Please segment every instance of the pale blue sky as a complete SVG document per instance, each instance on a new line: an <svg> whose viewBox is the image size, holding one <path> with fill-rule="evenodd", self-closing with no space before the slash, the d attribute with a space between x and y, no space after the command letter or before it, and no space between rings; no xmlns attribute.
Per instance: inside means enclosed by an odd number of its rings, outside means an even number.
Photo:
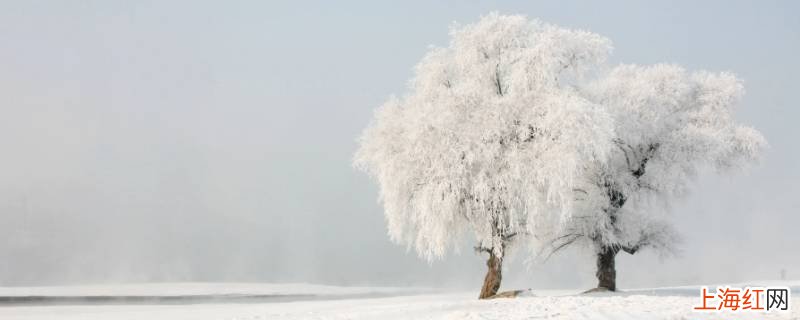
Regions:
<svg viewBox="0 0 800 320"><path fill-rule="evenodd" d="M478 286L484 263L465 246L463 254L430 265L388 241L375 184L349 166L356 138L375 110L390 94L403 94L413 66L431 45L446 45L448 26L455 21L468 23L491 11L523 14L566 27L586 29L609 37L614 43L613 62L640 63L675 62L693 70L732 71L744 79L747 93L737 117L763 132L771 144L763 163L746 174L727 178L702 176L692 195L675 203L675 217L686 238L682 257L661 263L654 255L620 256L620 287L774 278L782 267L794 278L800 278L800 256L792 244L800 243L797 193L800 179L796 95L800 90L800 5L792 1L557 1L493 2L435 1L269 1L4 1L0 3L0 279L0 284L169 280L294 281L340 284L443 285ZM527 271L517 260L507 275L509 285L588 287L594 283L591 254L577 250Z"/></svg>

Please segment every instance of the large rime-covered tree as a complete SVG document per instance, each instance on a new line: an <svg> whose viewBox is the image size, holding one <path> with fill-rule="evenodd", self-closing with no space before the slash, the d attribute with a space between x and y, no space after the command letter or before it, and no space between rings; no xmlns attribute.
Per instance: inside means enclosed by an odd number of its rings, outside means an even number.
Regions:
<svg viewBox="0 0 800 320"><path fill-rule="evenodd" d="M723 172L738 168L755 160L765 144L763 137L755 130L737 123L734 118L733 111L744 91L740 81L730 73L688 72L675 65L659 65L649 66L621 65L582 90L588 99L604 107L615 123L614 149L605 165L596 167L584 180L584 186L576 189L577 198L581 201L581 210L576 210L553 243L554 248L561 248L581 241L590 243L597 251L597 268L598 288L616 291L615 257L620 250L632 255L643 248L652 248L663 253L671 250L676 238L671 226L664 218L653 212L657 209L652 204L664 203L668 198L685 192L692 177L703 167L711 167Z"/></svg>
<svg viewBox="0 0 800 320"><path fill-rule="evenodd" d="M537 226L568 213L573 202L575 181L587 175L586 169L599 167L613 147L613 124L605 112L574 88L584 74L603 62L610 50L610 41L595 34L559 28L521 17L489 14L475 24L451 28L451 43L447 47L431 49L417 66L407 94L400 98L392 98L380 108L361 138L354 163L377 180L391 240L415 249L421 256L430 260L443 256L449 248L456 248L461 235L473 235L478 243L476 249L488 255L488 269L480 297L485 298L494 295L500 286L503 259L510 245L536 233Z"/></svg>

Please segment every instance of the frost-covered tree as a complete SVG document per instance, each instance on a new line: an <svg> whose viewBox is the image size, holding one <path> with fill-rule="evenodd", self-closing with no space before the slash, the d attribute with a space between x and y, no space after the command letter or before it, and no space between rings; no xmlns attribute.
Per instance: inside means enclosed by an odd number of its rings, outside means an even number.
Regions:
<svg viewBox="0 0 800 320"><path fill-rule="evenodd" d="M538 226L568 215L573 202L575 181L588 175L585 169L599 167L613 147L613 124L605 111L575 89L579 79L605 60L610 50L610 41L593 33L565 29L516 16L489 14L475 24L451 28L451 41L447 47L431 49L417 66L407 94L400 98L391 98L376 113L374 119L362 135L354 163L377 180L391 240L412 248L429 261L443 256L449 248L456 248L462 235L475 236L478 251L488 253L488 270L480 296L485 299L499 290L504 255L514 242L535 235Z"/></svg>
<svg viewBox="0 0 800 320"><path fill-rule="evenodd" d="M583 187L576 187L576 195L581 207L560 230L559 236L553 239L551 252L578 242L587 242L596 247L598 288L616 290L615 256L620 250L632 254L643 248L653 248L661 253L670 252L677 239L671 225L656 213L654 204L663 203L670 198L684 193L692 177L703 167L712 167L720 171L730 171L755 160L765 144L764 138L752 128L738 124L734 119L733 110L743 92L742 83L730 73L688 72L676 65L659 65L649 66L621 65L582 90L586 98L604 107L611 116L615 124L614 149L606 163L588 171Z"/></svg>

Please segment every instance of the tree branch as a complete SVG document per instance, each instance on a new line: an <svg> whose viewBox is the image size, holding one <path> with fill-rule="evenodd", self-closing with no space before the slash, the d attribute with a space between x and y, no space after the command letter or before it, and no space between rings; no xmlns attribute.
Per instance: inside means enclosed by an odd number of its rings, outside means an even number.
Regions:
<svg viewBox="0 0 800 320"><path fill-rule="evenodd" d="M620 249L625 252L632 255L636 253L640 248L640 245L637 245L632 247L626 246L620 246Z"/></svg>
<svg viewBox="0 0 800 320"><path fill-rule="evenodd" d="M497 94L501 96L505 95L504 94L500 78L499 62L496 66L495 71L495 83L497 90Z"/></svg>
<svg viewBox="0 0 800 320"><path fill-rule="evenodd" d="M583 235L575 234L569 234L571 235L566 235L558 238L554 240L551 244L560 239L570 236L572 236L572 237L556 247L548 253L548 254L544 259L545 261L549 260L552 255L556 253L562 249L578 240Z"/></svg>

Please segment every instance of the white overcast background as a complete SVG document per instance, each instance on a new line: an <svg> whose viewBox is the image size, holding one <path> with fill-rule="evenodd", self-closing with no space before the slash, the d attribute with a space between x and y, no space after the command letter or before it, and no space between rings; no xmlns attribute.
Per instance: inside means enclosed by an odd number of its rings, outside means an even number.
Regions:
<svg viewBox="0 0 800 320"><path fill-rule="evenodd" d="M306 282L340 285L406 285L478 288L486 268L467 242L460 253L429 264L388 239L375 184L350 166L357 138L377 107L392 94L403 94L414 65L432 45L445 46L452 21L471 23L487 12L522 14L565 27L586 29L611 38L615 48L611 62L642 63L675 62L691 70L732 71L745 81L746 94L736 117L764 133L770 144L762 162L747 173L727 177L701 174L690 195L673 203L673 217L684 237L681 256L661 260L652 253L618 256L619 287L719 283L778 278L782 269L793 279L800 279L800 215L800 142L800 61L800 4L790 1L545 2L389 1L1 1L0 6L0 286L111 282L188 281ZM595 285L593 254L574 249L541 265L525 265L526 251L515 251L503 287L588 288Z"/></svg>

